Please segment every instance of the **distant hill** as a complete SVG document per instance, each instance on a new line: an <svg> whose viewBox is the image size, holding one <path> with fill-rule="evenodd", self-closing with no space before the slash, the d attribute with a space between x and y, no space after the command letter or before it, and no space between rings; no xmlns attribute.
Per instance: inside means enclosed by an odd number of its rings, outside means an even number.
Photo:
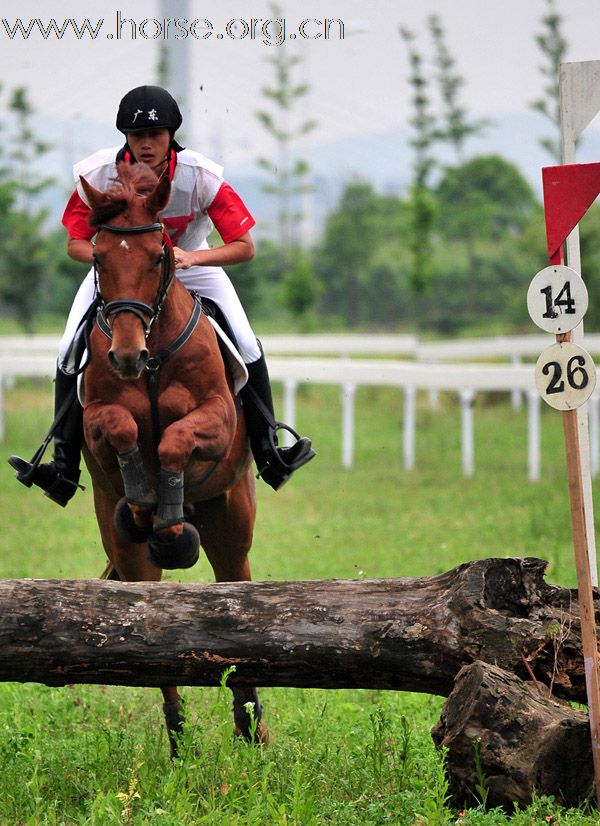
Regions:
<svg viewBox="0 0 600 826"><path fill-rule="evenodd" d="M381 192L403 194L410 180L412 159L408 130L400 129L343 138L328 142L313 142L309 159L316 191L310 199L313 235L318 234L326 214L334 208L345 183L357 177L370 182ZM553 163L537 141L552 132L543 119L534 113L508 114L488 128L483 137L471 140L467 148L467 155L499 154L515 164L541 197L541 168ZM50 222L58 223L71 183L71 167L73 160L83 157L99 147L116 143L114 129L80 121L69 123L39 119L37 126L42 136L56 147L43 160L44 174L52 174L58 183L46 195L45 201L51 213ZM252 160L226 162L226 176L243 196L259 220L258 235L268 234L276 221L276 205L273 198L262 193L261 184L264 178ZM600 130L589 129L578 151L578 163L600 161ZM453 164L452 154L443 159L449 164Z"/></svg>

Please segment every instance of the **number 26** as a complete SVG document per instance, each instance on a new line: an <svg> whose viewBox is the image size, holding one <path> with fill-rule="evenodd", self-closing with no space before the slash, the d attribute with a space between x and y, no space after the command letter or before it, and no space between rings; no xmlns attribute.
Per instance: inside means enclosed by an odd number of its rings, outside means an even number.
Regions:
<svg viewBox="0 0 600 826"><path fill-rule="evenodd" d="M585 369L585 358L580 355L575 355L567 362L566 371L567 382L572 389L577 390L582 390L589 384L589 376ZM565 392L565 383L562 377L563 367L558 361L551 361L544 365L542 371L544 375L549 375L552 370L552 376L546 390L547 395Z"/></svg>

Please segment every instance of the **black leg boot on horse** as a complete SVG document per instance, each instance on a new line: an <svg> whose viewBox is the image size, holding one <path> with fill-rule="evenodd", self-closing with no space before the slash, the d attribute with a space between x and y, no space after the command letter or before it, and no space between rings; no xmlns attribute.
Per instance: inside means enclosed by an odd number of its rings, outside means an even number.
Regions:
<svg viewBox="0 0 600 826"><path fill-rule="evenodd" d="M246 365L249 375L248 384L242 389L241 393L250 441L259 476L276 491L284 485L295 471L313 459L316 454L308 437L302 437L287 425L276 421L269 376L265 357L263 353L258 360ZM297 441L289 447L279 447L277 437L277 430L288 430Z"/></svg>
<svg viewBox="0 0 600 826"><path fill-rule="evenodd" d="M78 488L83 489L79 482L80 470L81 447L83 432L83 411L77 397L77 376L65 374L58 368L55 380L55 420L46 438L30 462L13 454L7 461L16 471L16 478L27 487L35 485L41 488L48 497L64 508ZM41 459L52 437L54 441L54 458L49 462L41 464Z"/></svg>

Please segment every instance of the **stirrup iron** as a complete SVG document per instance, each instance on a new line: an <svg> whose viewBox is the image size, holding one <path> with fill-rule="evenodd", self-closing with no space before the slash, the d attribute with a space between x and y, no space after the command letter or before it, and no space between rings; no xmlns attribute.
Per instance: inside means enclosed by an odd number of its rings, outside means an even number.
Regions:
<svg viewBox="0 0 600 826"><path fill-rule="evenodd" d="M294 472L314 458L317 454L312 448L312 443L309 438L300 436L293 428L284 423L274 421L274 426L269 426L267 436L269 447L266 458L266 462L258 469L257 478L261 478L275 490L281 488L289 479ZM279 447L276 433L280 430L285 430L295 437L296 443L288 447ZM297 456L288 462L286 454L294 456L294 450L298 446Z"/></svg>

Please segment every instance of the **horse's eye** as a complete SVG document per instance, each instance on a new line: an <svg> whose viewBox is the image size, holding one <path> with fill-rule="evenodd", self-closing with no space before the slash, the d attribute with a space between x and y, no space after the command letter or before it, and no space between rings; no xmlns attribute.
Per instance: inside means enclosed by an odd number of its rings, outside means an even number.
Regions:
<svg viewBox="0 0 600 826"><path fill-rule="evenodd" d="M161 266L164 260L164 253L160 253L156 258L154 266L155 268Z"/></svg>

